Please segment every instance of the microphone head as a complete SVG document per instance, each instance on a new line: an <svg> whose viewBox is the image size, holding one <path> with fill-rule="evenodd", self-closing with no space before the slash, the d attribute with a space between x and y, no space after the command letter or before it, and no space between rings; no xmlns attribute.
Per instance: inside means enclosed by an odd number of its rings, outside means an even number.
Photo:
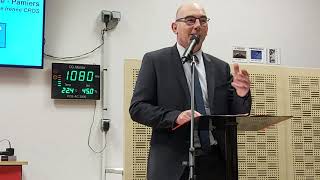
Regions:
<svg viewBox="0 0 320 180"><path fill-rule="evenodd" d="M196 40L195 41L195 42L197 45L200 41L200 39L197 35L193 34L192 35L190 39L190 41Z"/></svg>

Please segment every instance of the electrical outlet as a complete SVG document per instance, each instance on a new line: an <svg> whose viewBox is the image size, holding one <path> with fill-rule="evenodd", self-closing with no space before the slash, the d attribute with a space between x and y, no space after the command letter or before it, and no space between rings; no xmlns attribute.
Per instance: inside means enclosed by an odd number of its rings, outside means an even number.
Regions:
<svg viewBox="0 0 320 180"><path fill-rule="evenodd" d="M110 119L102 119L101 122L101 130L104 132L108 132L108 131L110 127Z"/></svg>

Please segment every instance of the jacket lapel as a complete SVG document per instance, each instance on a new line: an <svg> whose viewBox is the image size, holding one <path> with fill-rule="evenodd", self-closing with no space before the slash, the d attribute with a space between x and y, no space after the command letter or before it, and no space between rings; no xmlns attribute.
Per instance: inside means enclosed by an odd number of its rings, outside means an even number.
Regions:
<svg viewBox="0 0 320 180"><path fill-rule="evenodd" d="M213 108L214 93L215 87L215 68L214 64L210 58L204 53L203 54L203 60L205 67L206 74L207 86L207 90L209 103L211 114L213 114L214 113Z"/></svg>
<svg viewBox="0 0 320 180"><path fill-rule="evenodd" d="M176 77L178 80L181 86L183 93L184 91L185 99L186 97L188 104L186 105L190 105L190 95L189 88L187 82L187 78L186 80L185 74L182 63L179 53L177 49L176 45L172 47L172 57L174 68L176 71Z"/></svg>

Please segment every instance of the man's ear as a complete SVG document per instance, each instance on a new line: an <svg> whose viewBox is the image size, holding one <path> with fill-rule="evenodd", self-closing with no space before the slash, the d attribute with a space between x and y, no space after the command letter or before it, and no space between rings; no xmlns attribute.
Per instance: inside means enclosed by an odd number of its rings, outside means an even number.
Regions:
<svg viewBox="0 0 320 180"><path fill-rule="evenodd" d="M177 25L174 21L171 25L171 28L174 33L177 34Z"/></svg>

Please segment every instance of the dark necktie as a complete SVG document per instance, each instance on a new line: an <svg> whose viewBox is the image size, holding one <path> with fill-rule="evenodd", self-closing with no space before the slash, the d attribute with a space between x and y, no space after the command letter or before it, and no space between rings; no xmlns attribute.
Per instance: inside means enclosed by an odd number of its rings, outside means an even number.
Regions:
<svg viewBox="0 0 320 180"><path fill-rule="evenodd" d="M207 115L206 114L203 97L202 94L202 89L200 83L197 69L195 67L194 76L194 80L195 86L194 90L195 96L195 108L200 114L205 115ZM208 150L210 149L210 145L209 130L208 131L209 126L209 122L206 120L200 120L198 123L199 131L198 129L200 141L201 147L204 150Z"/></svg>

